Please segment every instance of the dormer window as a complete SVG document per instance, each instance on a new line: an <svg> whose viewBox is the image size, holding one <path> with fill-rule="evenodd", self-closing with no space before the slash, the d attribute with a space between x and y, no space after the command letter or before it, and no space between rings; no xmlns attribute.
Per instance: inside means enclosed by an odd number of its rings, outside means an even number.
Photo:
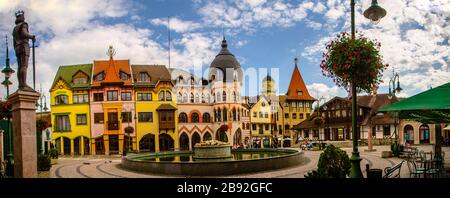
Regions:
<svg viewBox="0 0 450 198"><path fill-rule="evenodd" d="M150 82L150 78L148 74L143 72L142 72L138 74L138 82Z"/></svg>
<svg viewBox="0 0 450 198"><path fill-rule="evenodd" d="M95 78L96 81L103 81L105 79L105 75L102 71L102 73L98 74Z"/></svg>
<svg viewBox="0 0 450 198"><path fill-rule="evenodd" d="M120 72L120 79L123 80L128 80L129 78L128 74L127 74L124 72Z"/></svg>
<svg viewBox="0 0 450 198"><path fill-rule="evenodd" d="M180 75L178 78L178 83L181 83L182 85L183 81L183 76Z"/></svg>
<svg viewBox="0 0 450 198"><path fill-rule="evenodd" d="M301 90L297 91L298 95L298 96L302 96L303 94L303 93Z"/></svg>
<svg viewBox="0 0 450 198"><path fill-rule="evenodd" d="M76 78L73 80L74 84L87 84L87 78L83 77L78 77L80 78Z"/></svg>

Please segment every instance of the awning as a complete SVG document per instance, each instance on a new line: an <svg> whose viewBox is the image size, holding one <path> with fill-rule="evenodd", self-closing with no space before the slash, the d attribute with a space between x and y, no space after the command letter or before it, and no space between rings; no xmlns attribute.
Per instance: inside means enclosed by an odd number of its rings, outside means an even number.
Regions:
<svg viewBox="0 0 450 198"><path fill-rule="evenodd" d="M390 105L383 108L377 112L391 112L398 113L399 119L409 119L425 123L433 124L438 123L450 123L450 83L448 83L432 89L431 89L413 96Z"/></svg>

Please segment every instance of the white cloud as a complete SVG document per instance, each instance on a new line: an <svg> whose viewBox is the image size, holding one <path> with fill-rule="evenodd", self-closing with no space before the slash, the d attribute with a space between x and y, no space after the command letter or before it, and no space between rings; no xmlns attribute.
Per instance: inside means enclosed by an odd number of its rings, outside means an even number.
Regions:
<svg viewBox="0 0 450 198"><path fill-rule="evenodd" d="M314 83L306 86L311 96L317 99L319 99L323 97L325 99L320 101L320 104L322 104L327 101L335 97L335 96L346 97L346 92L335 85L331 86L331 87L325 84L321 83ZM317 105L317 103L314 104Z"/></svg>
<svg viewBox="0 0 450 198"><path fill-rule="evenodd" d="M179 33L192 32L202 27L202 25L198 23L190 21L185 21L175 17L174 18L170 18L170 29L175 31ZM154 25L161 25L167 27L168 25L168 18L155 18L157 19L153 19L149 20L150 23Z"/></svg>

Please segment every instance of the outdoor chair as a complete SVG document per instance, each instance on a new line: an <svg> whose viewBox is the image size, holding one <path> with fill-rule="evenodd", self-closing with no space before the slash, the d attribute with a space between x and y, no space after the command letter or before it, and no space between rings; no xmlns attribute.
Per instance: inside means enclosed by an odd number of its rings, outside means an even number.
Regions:
<svg viewBox="0 0 450 198"><path fill-rule="evenodd" d="M400 178L402 163L403 165L404 160L403 159L400 163L392 167L388 167L384 169L385 175L384 174L383 178Z"/></svg>
<svg viewBox="0 0 450 198"><path fill-rule="evenodd" d="M420 176L424 174L425 173L425 169L418 167L417 168L416 162L412 160L408 160L407 163L408 169L410 174L410 178L411 177L417 178L417 175L420 179Z"/></svg>

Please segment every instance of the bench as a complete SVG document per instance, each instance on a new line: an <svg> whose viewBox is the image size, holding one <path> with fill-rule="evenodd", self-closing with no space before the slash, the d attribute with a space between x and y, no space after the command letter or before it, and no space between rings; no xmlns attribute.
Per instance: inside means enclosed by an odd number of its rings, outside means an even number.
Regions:
<svg viewBox="0 0 450 198"><path fill-rule="evenodd" d="M398 164L393 166L394 167L388 167L384 169L385 175L384 174L383 178L400 178L401 169L402 165L404 162L404 160L402 161Z"/></svg>

